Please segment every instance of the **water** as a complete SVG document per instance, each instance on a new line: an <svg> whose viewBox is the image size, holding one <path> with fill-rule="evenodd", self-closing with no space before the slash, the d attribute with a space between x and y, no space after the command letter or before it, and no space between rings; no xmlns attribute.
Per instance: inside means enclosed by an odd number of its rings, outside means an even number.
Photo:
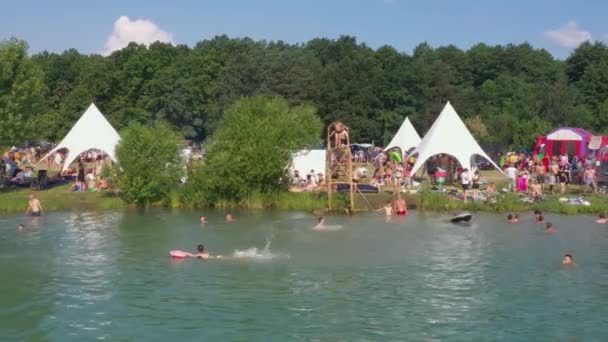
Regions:
<svg viewBox="0 0 608 342"><path fill-rule="evenodd" d="M406 219L387 221L380 215L326 218L333 231L312 231L316 218L304 213L237 213L237 222L224 224L219 213L205 213L211 223L204 226L198 225L198 212L53 213L36 220L13 215L0 218L0 340L90 341L94 340L121 341L213 340L224 341L372 341L380 340L441 341L603 341L608 340L608 227L595 224L591 216L567 217L547 215L559 232L545 235L528 214L523 216L521 225L506 225L501 217L479 214L470 226L457 226L447 223L448 216L414 214ZM173 249L193 250L201 241L212 252L232 257L224 260L171 260L167 253ZM560 266L563 253L572 253L578 266L569 270ZM26 230L20 233L15 230L18 223L26 223Z"/></svg>

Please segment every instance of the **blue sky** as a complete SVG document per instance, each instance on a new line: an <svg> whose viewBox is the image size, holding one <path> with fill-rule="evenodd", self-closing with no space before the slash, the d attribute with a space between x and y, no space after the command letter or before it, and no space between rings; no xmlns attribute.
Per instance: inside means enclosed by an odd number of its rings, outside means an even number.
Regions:
<svg viewBox="0 0 608 342"><path fill-rule="evenodd" d="M4 2L0 15L0 40L13 36L29 41L32 53L44 50L57 51L73 48L85 53L108 52L125 44L126 40L138 40L143 43L155 39L189 44L221 34L237 37L249 36L255 39L282 40L289 42L303 42L316 37L335 38L342 34L355 35L359 41L374 47L388 44L408 53L420 42L426 41L435 46L453 44L465 49L478 42L498 44L529 42L536 47L545 48L559 58L565 58L575 45L586 39L608 41L608 1L594 0L579 1L519 0L463 0L457 1L419 0L415 1L399 0L309 0L305 1L279 0L177 0L171 1L149 0L115 0L95 1L63 0L44 1L21 0ZM118 21L121 16L129 17Z"/></svg>

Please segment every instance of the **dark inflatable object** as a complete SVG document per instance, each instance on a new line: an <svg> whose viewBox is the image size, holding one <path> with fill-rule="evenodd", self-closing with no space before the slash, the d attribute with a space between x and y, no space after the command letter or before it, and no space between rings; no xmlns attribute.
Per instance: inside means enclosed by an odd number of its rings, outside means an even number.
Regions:
<svg viewBox="0 0 608 342"><path fill-rule="evenodd" d="M450 222L455 223L468 222L472 219L472 215L469 213L462 213L455 215L450 221Z"/></svg>

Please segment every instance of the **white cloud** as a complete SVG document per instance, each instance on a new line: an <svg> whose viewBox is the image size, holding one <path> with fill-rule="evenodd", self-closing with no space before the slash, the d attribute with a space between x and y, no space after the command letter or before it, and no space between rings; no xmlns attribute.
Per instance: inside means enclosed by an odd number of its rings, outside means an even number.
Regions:
<svg viewBox="0 0 608 342"><path fill-rule="evenodd" d="M579 28L575 21L569 21L567 24L557 29L544 32L544 37L556 44L562 47L569 48L576 48L582 43L588 40L592 40L592 34L588 31Z"/></svg>
<svg viewBox="0 0 608 342"><path fill-rule="evenodd" d="M161 29L157 25L151 21L143 19L132 20L126 16L120 16L114 23L114 29L106 41L104 50L102 52L103 55L108 55L115 51L126 47L130 42L134 42L148 45L156 41L172 43L173 42L173 38L172 34Z"/></svg>

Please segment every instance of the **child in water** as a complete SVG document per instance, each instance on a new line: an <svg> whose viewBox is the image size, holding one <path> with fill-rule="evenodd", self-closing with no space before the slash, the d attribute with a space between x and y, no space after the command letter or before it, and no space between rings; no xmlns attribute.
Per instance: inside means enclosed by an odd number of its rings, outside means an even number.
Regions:
<svg viewBox="0 0 608 342"><path fill-rule="evenodd" d="M208 223L207 222L207 221L205 217L204 216L200 216L199 218L199 222L202 224Z"/></svg>
<svg viewBox="0 0 608 342"><path fill-rule="evenodd" d="M571 254L565 254L563 258L562 263L563 266L567 266L569 267L574 266L573 258Z"/></svg>
<svg viewBox="0 0 608 342"><path fill-rule="evenodd" d="M320 217L319 217L317 225L313 228L316 230L320 230L325 228L325 221L323 216L322 216Z"/></svg>
<svg viewBox="0 0 608 342"><path fill-rule="evenodd" d="M519 222L517 214L508 214L507 217L507 222L510 224L515 224Z"/></svg>
<svg viewBox="0 0 608 342"><path fill-rule="evenodd" d="M604 214L599 214L599 216L597 220L596 219L596 223L600 224L604 224L608 223L608 220Z"/></svg>
<svg viewBox="0 0 608 342"><path fill-rule="evenodd" d="M381 208L376 210L377 211L384 211L386 217L389 217L393 215L393 207L390 201L388 201L385 206Z"/></svg>
<svg viewBox="0 0 608 342"><path fill-rule="evenodd" d="M546 224L545 231L547 233L555 233L556 231L556 230L553 226L551 222L547 222Z"/></svg>

